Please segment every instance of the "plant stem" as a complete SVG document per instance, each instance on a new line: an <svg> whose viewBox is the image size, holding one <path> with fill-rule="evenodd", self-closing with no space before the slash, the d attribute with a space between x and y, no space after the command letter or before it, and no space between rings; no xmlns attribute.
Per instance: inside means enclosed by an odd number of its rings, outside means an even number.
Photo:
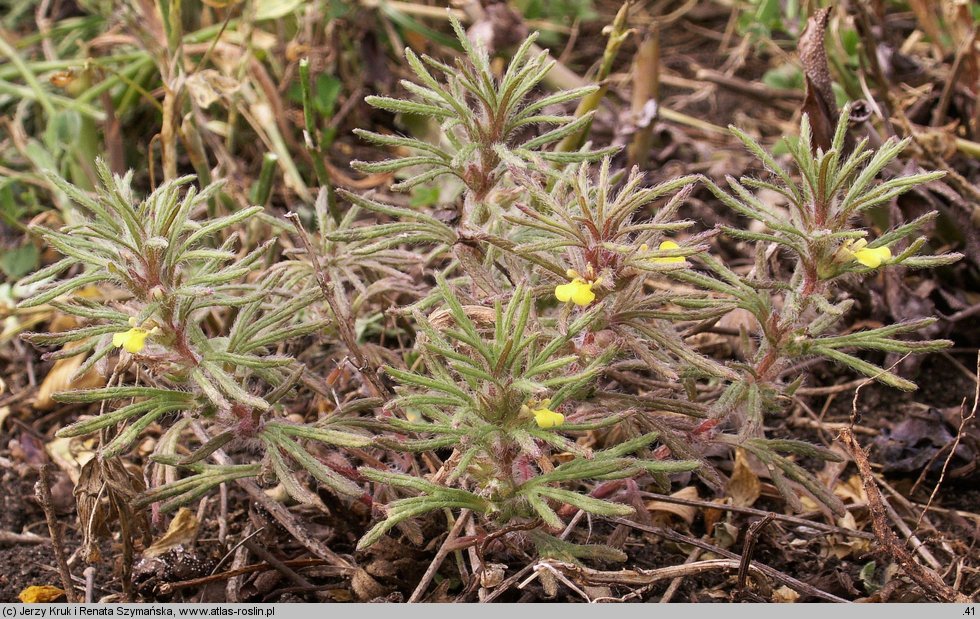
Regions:
<svg viewBox="0 0 980 619"><path fill-rule="evenodd" d="M273 178L279 157L273 153L264 154L261 168L258 180L253 186L251 196L252 203L257 205L266 206L271 196Z"/></svg>
<svg viewBox="0 0 980 619"><path fill-rule="evenodd" d="M613 64L623 43L632 31L625 28L631 0L627 0L619 10L610 28L609 40L604 51L602 62L593 82L600 86L596 91L582 98L575 113L577 119L597 110L609 87L605 82L612 70ZM578 132L567 136L563 139L556 149L560 152L570 152L579 150L587 139L591 128L591 121Z"/></svg>
<svg viewBox="0 0 980 619"><path fill-rule="evenodd" d="M337 207L331 180L323 160L324 156L321 146L321 138L317 125L317 114L313 103L311 78L308 58L302 58L299 63L299 74L301 83L302 99L304 115L304 141L312 160L315 174L320 185L326 189L328 209L336 222L341 221L341 215Z"/></svg>
<svg viewBox="0 0 980 619"><path fill-rule="evenodd" d="M78 602L64 549L60 526L55 516L51 492L51 472L54 465L49 463L40 467L39 478L35 490L36 497L44 511L61 580L67 598L70 603Z"/></svg>

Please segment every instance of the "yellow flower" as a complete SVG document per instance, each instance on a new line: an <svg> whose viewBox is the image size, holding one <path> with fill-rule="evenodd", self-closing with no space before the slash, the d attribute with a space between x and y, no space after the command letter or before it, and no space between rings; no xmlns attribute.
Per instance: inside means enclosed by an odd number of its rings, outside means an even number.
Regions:
<svg viewBox="0 0 980 619"><path fill-rule="evenodd" d="M875 248L863 248L853 252L854 259L865 266L873 269L878 267L882 264L889 260L892 256L891 252L887 246Z"/></svg>
<svg viewBox="0 0 980 619"><path fill-rule="evenodd" d="M888 261L892 258L892 254L890 250L887 246L872 248L867 247L868 243L866 239L858 239L856 240L848 240L840 247L835 255L835 260L840 263L845 263L851 261L856 261L865 266L872 269L877 268Z"/></svg>
<svg viewBox="0 0 980 619"><path fill-rule="evenodd" d="M565 419L563 414L555 412L547 408L549 401L542 402L542 408L531 411L539 428L546 429L555 428L562 425Z"/></svg>
<svg viewBox="0 0 980 619"><path fill-rule="evenodd" d="M579 277L575 277L570 283L558 285L555 289L555 295L558 300L564 303L570 300L577 305L582 306L586 306L593 302L596 296L592 289L594 282L587 282L583 279Z"/></svg>
<svg viewBox="0 0 980 619"><path fill-rule="evenodd" d="M142 351L145 346L145 340L151 333L143 328L133 327L127 331L114 334L112 342L115 347L121 347L132 354L136 354Z"/></svg>
<svg viewBox="0 0 980 619"><path fill-rule="evenodd" d="M148 336L157 334L160 330L158 326L154 326L151 331L137 326L136 318L130 316L129 323L132 328L125 332L114 333L112 342L115 347L121 347L132 354L136 354L140 352L144 349L146 340Z"/></svg>
<svg viewBox="0 0 980 619"><path fill-rule="evenodd" d="M681 256L671 256L667 257L652 258L652 262L662 264L681 263L685 262L685 258ZM659 251L674 250L681 248L676 242L668 240L662 242L659 246Z"/></svg>

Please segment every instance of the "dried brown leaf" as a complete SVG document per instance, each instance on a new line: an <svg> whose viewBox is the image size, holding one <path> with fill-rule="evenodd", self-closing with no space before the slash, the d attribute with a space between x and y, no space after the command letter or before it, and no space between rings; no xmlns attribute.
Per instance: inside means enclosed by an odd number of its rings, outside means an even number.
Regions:
<svg viewBox="0 0 980 619"><path fill-rule="evenodd" d="M830 7L819 10L810 17L805 30L798 41L798 53L803 66L806 85L806 96L801 110L808 115L812 130L814 147L819 147L828 150L831 146L838 115L824 42L826 29L831 11Z"/></svg>
<svg viewBox="0 0 980 619"><path fill-rule="evenodd" d="M711 508L706 508L704 511L704 528L709 531L713 530L715 525L720 522L727 512L721 509ZM712 500L712 503L724 506L731 504L731 498L720 498Z"/></svg>
<svg viewBox="0 0 980 619"><path fill-rule="evenodd" d="M126 469L125 465L117 459L102 462L94 457L83 466L74 491L79 521L83 535L82 555L88 563L97 563L101 557L98 547L98 540L110 536L109 523L118 520L119 529L123 536L124 545L128 547L136 536L149 542L149 525L145 511L136 511L131 507L136 496L145 490L141 476Z"/></svg>
<svg viewBox="0 0 980 619"><path fill-rule="evenodd" d="M96 456L93 446L93 440L84 440L77 437L71 438L57 438L46 444L45 449L53 462L66 473L74 484L78 484L80 478L82 467Z"/></svg>
<svg viewBox="0 0 980 619"><path fill-rule="evenodd" d="M79 521L83 535L82 554L87 563L97 563L101 557L97 542L98 538L108 533L104 510L99 507L104 491L98 464L98 460L93 458L83 465L74 491Z"/></svg>
<svg viewBox="0 0 980 619"><path fill-rule="evenodd" d="M241 84L235 80L220 73L213 69L205 69L192 74L187 78L186 85L188 91L197 105L203 109L206 109L219 100L229 101L241 88Z"/></svg>
<svg viewBox="0 0 980 619"><path fill-rule="evenodd" d="M57 360L39 387L33 407L38 410L50 410L55 404L52 395L71 389L85 389L102 387L105 383L104 378L93 368L74 381L70 380L85 358L84 354L73 357ZM65 346L67 348L78 346L77 342Z"/></svg>
<svg viewBox="0 0 980 619"><path fill-rule="evenodd" d="M771 600L775 603L795 603L800 597L799 593L787 586L784 585L774 590L773 589Z"/></svg>
<svg viewBox="0 0 980 619"><path fill-rule="evenodd" d="M830 545L830 550L834 556L839 559L843 559L850 556L860 556L870 551L871 547L870 540L845 536L835 536L829 537ZM851 512L846 512L845 515L837 520L837 525L843 528L850 529L859 529L857 522Z"/></svg>
<svg viewBox="0 0 980 619"><path fill-rule="evenodd" d="M738 448L736 452L734 467L728 486L728 494L732 498L734 506L745 507L751 507L761 494L761 482L759 478L752 470L748 461L748 456L744 449Z"/></svg>
<svg viewBox="0 0 980 619"><path fill-rule="evenodd" d="M646 507L649 512L669 514L678 517L689 525L692 524L697 513L697 508L692 506L685 505L681 505L664 501L655 500L647 503ZM688 486L670 495L674 497L689 500L699 500L699 495L696 486Z"/></svg>
<svg viewBox="0 0 980 619"><path fill-rule="evenodd" d="M852 475L848 480L838 483L833 490L834 494L846 502L859 503L867 503L867 496L862 481L858 475Z"/></svg>
<svg viewBox="0 0 980 619"><path fill-rule="evenodd" d="M373 599L384 595L388 590L363 569L357 569L352 578L351 586L357 598L362 601Z"/></svg>
<svg viewBox="0 0 980 619"><path fill-rule="evenodd" d="M48 585L42 585L40 586L34 585L26 588L19 593L18 597L22 603L43 603L52 602L65 595L65 591L57 587Z"/></svg>
<svg viewBox="0 0 980 619"><path fill-rule="evenodd" d="M179 546L190 544L196 539L200 524L194 512L184 506L178 512L170 524L166 533L144 551L144 556L151 557L158 557Z"/></svg>

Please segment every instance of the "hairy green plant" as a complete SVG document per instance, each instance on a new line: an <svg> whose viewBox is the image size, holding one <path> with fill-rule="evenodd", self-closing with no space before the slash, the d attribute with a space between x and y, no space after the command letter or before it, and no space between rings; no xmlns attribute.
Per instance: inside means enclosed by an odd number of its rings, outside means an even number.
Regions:
<svg viewBox="0 0 980 619"><path fill-rule="evenodd" d="M387 161L354 164L363 171L401 174L398 191L454 178L464 187L458 217L338 191L351 206L344 212L325 185L314 205L312 235L296 221L303 248L284 251L290 260L262 265L272 242L244 251L237 230L263 211L260 205L214 218L218 185L207 183L208 157L190 156L206 188L196 192L189 177L169 180L143 200L133 194L130 175L119 178L97 163L101 184L93 194L54 176L51 181L74 203L63 230L37 229L65 258L21 282L35 290L22 306L48 305L78 321L70 331L27 335L38 346L59 347L46 358L85 357L76 377L96 367L107 379L106 387L59 393L58 401L99 406L99 413L60 429L60 437L99 435L99 462L118 462L154 423L167 428L156 443L150 488L134 497L131 506L172 509L198 499L223 483L257 477L278 483L295 501L320 505L307 477L346 498L365 498L361 480L370 480L384 516L358 543L364 549L396 527L410 533L412 518L462 508L478 515L483 540L519 531L546 557L623 559L620 551L573 544L553 535L576 509L602 517L628 516L640 502L636 482L667 487L691 470L716 487L723 481L705 456L709 442L740 447L763 462L790 505L799 508L801 489L838 510L841 504L797 459L835 459L833 453L805 442L765 437L764 421L802 382L786 374L797 362L820 357L904 390L914 384L859 356L860 351L905 353L942 349L946 340L910 341L904 337L930 323L928 319L839 335L832 331L854 303L840 298L841 284L891 264L917 268L950 263L958 256L918 256L926 240L907 241L933 214L872 238L854 224L858 216L937 175L921 174L874 182L905 144L890 142L873 152L863 143L844 153L845 117L828 152L813 151L806 119L798 142L788 142L797 170L791 174L745 134L733 129L777 180L729 179L729 192L707 179L687 175L651 186L638 171L615 172L615 148L593 149L586 141L593 113L569 116L567 107L596 91L595 85L541 96L537 89L553 65L546 55L532 53L533 36L517 49L501 76L453 20L464 57L452 65L405 50L417 83L401 82L411 98L368 97L368 103L388 112L430 120L439 128L432 140L362 130L359 136L398 153ZM326 329L334 330L362 373L364 393L343 392L332 415L313 424L296 421L285 410L300 388L323 392L322 382L291 354L293 344ZM736 308L750 313L759 328L740 362L711 359L690 340ZM677 214L699 179L733 211L761 224L692 234ZM329 176L319 156L327 140L315 118L308 62L300 65L307 145L321 182ZM756 263L750 272L737 272L709 253L716 233L756 244ZM365 324L407 296L410 306L397 308L399 348L372 344ZM269 155L252 190L256 203L271 200L276 159ZM358 471L335 456L342 449L373 450ZM759 188L784 196L786 212L754 195ZM417 453L436 466L428 478L415 471ZM289 158L279 140L273 140L281 165ZM565 153L562 142L586 145Z"/></svg>
<svg viewBox="0 0 980 619"><path fill-rule="evenodd" d="M727 178L730 193L706 179L711 192L737 213L763 225L760 231L722 225L724 234L756 244L755 265L748 273L737 273L709 254L700 254L700 261L715 277L689 271L673 271L672 276L723 295L755 318L757 340L744 363L730 365L740 373L714 404L714 416L735 418L739 436L729 442L741 444L769 464L775 481L794 508L801 508L797 495L787 484L784 474L799 482L827 504L841 510L840 501L790 461L774 453L779 450L810 456L820 455L809 447L761 439L766 412L781 409L780 396L791 396L805 377L786 375L792 364L817 357L846 366L881 383L903 390L915 390L916 384L856 355L860 351L878 351L903 355L941 350L951 345L949 340L916 341L902 338L936 322L932 317L836 335L832 330L855 304L851 298L837 299L843 280L872 275L884 267L928 268L949 264L961 258L958 254L919 256L927 238L908 239L937 215L934 211L869 239L869 231L856 226L859 216L924 183L940 178L943 172L927 172L900 176L875 184L876 177L909 143L891 138L876 150L869 149L865 138L849 153L844 148L850 110L845 109L838 123L831 148L826 151L813 147L808 119L803 117L799 141L789 147L796 174L784 169L769 152L736 127L730 129L775 177L771 180ZM784 211L761 200L752 190L768 190L782 196L786 204Z"/></svg>
<svg viewBox="0 0 980 619"><path fill-rule="evenodd" d="M549 176L555 179L550 190L531 175L514 170L527 195L527 202L516 201L517 214L504 216L512 226L509 239L487 234L486 241L540 267L549 276L560 302L569 292L573 303L565 305L566 315L574 306L606 301L594 330L606 329L617 336L622 344L662 376L674 380L687 376L734 377L727 368L694 352L674 335L673 321L708 319L722 311L700 293L682 294L670 289L651 294L647 286L653 279L690 266L684 258L707 249L707 235L690 237L683 247L667 236L693 226L691 221L676 220L677 213L698 178L685 176L653 186L643 186L644 178L635 167L621 184L611 174L611 159L604 158L594 179L589 165ZM652 216L646 217L646 211L656 208Z"/></svg>
<svg viewBox="0 0 980 619"><path fill-rule="evenodd" d="M432 237L415 229L422 239L407 238L401 234L412 228L412 225L384 224L372 226L359 226L358 222L363 213L362 204L367 204L377 212L384 212L399 219L413 211L384 205L349 194L344 194L354 198L341 219L336 222L331 216L327 190L321 190L314 204L313 221L316 233L309 235L310 247L289 251L296 258L275 266L287 272L289 278L302 283L305 288L317 288L317 277L320 273L330 282L334 282L333 300L336 307L345 308L345 314L359 316L362 309L385 293L408 294L415 297L423 295L408 273L422 268L425 257L401 246L407 243L431 241ZM449 229L434 229L446 233L445 242L453 242ZM313 312L323 308L314 305ZM397 243L390 242L393 237L398 239Z"/></svg>
<svg viewBox="0 0 980 619"><path fill-rule="evenodd" d="M664 434L648 417L651 408L667 415L705 417L704 409L696 403L651 395L597 393L597 380L616 360L640 348L671 377L723 377L728 369L695 353L671 330L657 324L680 316L672 300L694 307L694 295L647 295L643 284L705 247L697 238L689 248L670 244L651 251L647 245L691 224L672 221L685 194L676 196L649 221L638 222L655 203L697 180L690 176L645 189L637 172L615 193L609 158L603 160L598 182L591 180L589 163L616 150L557 152L558 142L587 128L591 113L578 117L540 114L547 107L567 104L595 90L591 87L535 98L532 91L550 67L545 55L528 57L532 37L518 49L501 79L494 76L484 50L471 46L458 24L454 25L467 56L453 67L405 52L422 85L402 83L419 101L369 97L370 103L391 111L435 118L441 127L439 143L361 132L371 142L424 154L357 166L372 173L424 166L429 170L395 186L399 190L451 173L464 182L462 218L445 222L421 210L387 205L367 197L341 192L344 197L378 217L378 221L325 233L329 240L350 243L361 256L374 256L408 244L432 248L427 257L442 267L434 293L401 312L412 315L417 333L415 348L406 360L407 370L389 366L384 371L399 384L383 423L402 438L378 437L376 444L388 449L410 451L451 450L436 478L427 481L405 472L363 467L362 474L403 494L385 508L385 517L359 543L364 548L397 525L436 509L465 508L482 515L491 528L526 530L540 553L611 558L615 553L578 548L552 537L547 531L564 525L556 510L563 504L604 516L632 514L634 507L585 495L586 482L644 477L669 486L667 474L699 467L698 454L667 438L685 460L668 460L669 448L654 455L649 447ZM592 430L609 437L602 449L585 449L563 433ZM529 139L521 135L524 129L541 123L559 126ZM425 64L445 74L445 85L431 77ZM554 313L554 296L569 303ZM569 460L554 465L559 453Z"/></svg>
<svg viewBox="0 0 980 619"><path fill-rule="evenodd" d="M498 301L490 313L482 306L463 306L444 279L437 281L444 308L427 317L415 312L415 320L420 332L418 346L424 371L409 372L390 367L385 370L404 387L389 406L407 418L391 417L387 422L392 429L421 436L415 439L377 439L379 445L396 450L421 451L451 447L453 453L445 464L444 483L438 484L401 473L365 468L361 472L370 479L419 492L418 496L397 500L386 508L387 517L362 538L360 547L369 546L400 521L442 508L466 508L485 515L501 527L538 519L550 528L564 525L548 502L558 501L595 514L610 516L632 514L634 508L581 494L566 488L586 480L627 478L646 473L662 475L696 468L697 462L633 458L657 439L658 433L642 435L605 450L589 450L555 431L586 431L614 425L630 414L629 410L614 415L570 415L568 422L562 412L577 397L585 396L592 381L617 351L613 347L587 360L567 351L570 342L593 324L599 309L581 315L562 333L543 325L533 313L533 299L528 289L518 284L505 307ZM553 468L547 456L552 449L575 457Z"/></svg>
<svg viewBox="0 0 980 619"><path fill-rule="evenodd" d="M298 282L282 270L271 270L254 282L248 281L272 242L267 242L242 256L232 227L260 213L261 207L245 209L223 217L197 221L219 186L211 185L198 193L187 176L165 183L142 201L131 192L132 173L115 177L101 161L97 162L102 183L94 196L53 175L51 180L77 204L79 222L59 230L37 228L39 235L67 257L20 282L24 285L47 282L20 305L31 308L45 303L77 319L79 326L64 332L24 336L37 346L61 346L45 357L55 359L85 355L76 377L96 366L109 378L107 387L55 394L55 400L68 403L101 404L100 414L62 428L57 435L67 437L100 434L99 459L111 459L127 451L150 424L183 417L198 422L209 440L189 455L158 448L155 458L163 465L197 467L198 475L151 491L142 502L175 496L164 506L172 509L230 478L260 472L256 464L199 467L197 463L221 448L262 446L268 467L298 501L319 501L294 478L297 465L335 492L351 496L363 494L354 482L323 464L304 446L310 442L334 446L366 446L370 438L341 428L340 416L318 426L287 422L278 403L304 378L304 366L282 351L289 342L326 328L327 320L309 320L309 306L321 296L317 289L294 294ZM228 323L232 323L216 335L207 322ZM98 295L79 293L98 284ZM111 372L109 361L118 352Z"/></svg>
<svg viewBox="0 0 980 619"><path fill-rule="evenodd" d="M580 131L591 122L593 112L580 117L550 114L548 108L579 99L597 89L591 85L538 98L530 95L556 63L544 52L533 55L531 49L537 35L530 36L511 57L507 70L499 80L494 76L486 50L470 43L459 21L451 17L451 23L466 54L452 66L425 55L420 57L406 47L405 56L419 83L403 80L401 85L414 96L413 100L374 96L365 98L369 104L389 112L427 117L440 123L440 143L431 143L412 137L392 136L364 130L354 131L361 137L378 145L409 149L419 154L377 162L354 162L354 168L369 172L392 172L419 166L426 170L392 186L397 190L405 190L448 174L458 177L468 188L465 198L467 211L465 218L476 220L486 216L484 201L509 166L525 167L541 160L557 163L570 163L596 159L617 149L613 148L567 152L547 151L546 147ZM553 129L536 135L532 130L539 125L554 125ZM431 69L441 76L441 81L432 74Z"/></svg>
<svg viewBox="0 0 980 619"><path fill-rule="evenodd" d="M554 501L607 516L619 508L592 498L587 501L570 489L588 479L623 478L695 467L711 486L723 480L703 458L707 443L740 446L763 462L793 508L804 491L837 511L841 502L793 458L838 459L831 451L798 440L769 440L762 431L765 412L777 409L802 379L784 385L782 374L796 361L817 356L846 365L887 384L910 389L911 383L853 354L861 349L904 353L942 349L946 341L912 342L897 338L931 323L930 319L837 336L827 334L853 303L834 300L835 281L867 273L885 263L921 267L949 263L957 256L916 257L925 239L918 239L893 258L888 247L912 235L931 215L867 241L853 222L858 215L937 175L919 174L874 184L876 176L905 144L890 142L874 153L862 141L852 153L843 153L846 117L841 120L830 151L812 151L808 121L790 150L799 172L797 181L743 132L732 129L780 181L728 180L734 196L703 178L711 191L739 214L763 223L764 231L729 226L682 240L671 238L693 224L675 218L697 177L681 177L647 188L640 173L614 174L608 157L595 169L596 152L555 159L548 151L510 148L498 133L488 139L487 127L509 115L510 99L501 95L483 52L464 43L469 63L460 61L455 69L430 61L448 75L450 86L442 91L410 51L407 57L425 86L405 84L406 89L426 100L414 107L387 99L374 101L389 110L438 118L451 149L409 138L365 135L376 143L424 151L422 156L396 159L363 169L386 172L424 164L430 171L410 179L409 186L452 173L465 182L463 218L446 222L425 213L347 194L351 201L386 219L381 225L345 230L334 238L375 242L362 248L366 256L408 243L435 247L430 255L448 258L436 292L410 308L418 334L411 372L390 367L387 373L402 385L386 422L391 430L414 438L377 439L386 448L422 451L452 448L452 454L432 481L403 473L365 469L364 476L418 495L396 499L361 544L363 548L408 519L436 509L465 508L483 515L497 527L562 526ZM696 352L687 339L736 309L747 310L759 324L759 342L745 362L720 362ZM757 263L750 273L736 273L708 252L710 236L719 232L757 244ZM558 432L594 428L612 443L592 454L576 449ZM751 189L767 189L785 197L790 207L783 215L751 194ZM574 400L582 412L601 406L606 416L584 422L556 411ZM562 449L574 458L551 471L546 451ZM536 312L530 298L556 297L561 305L554 314L544 302ZM502 80L523 73L524 45ZM547 98L550 104L574 99L560 92ZM548 546L546 531L538 530L539 551ZM653 452L642 451L656 439L664 443ZM475 96L476 110L462 103ZM619 462L608 474L603 463ZM494 327L482 329L476 315Z"/></svg>

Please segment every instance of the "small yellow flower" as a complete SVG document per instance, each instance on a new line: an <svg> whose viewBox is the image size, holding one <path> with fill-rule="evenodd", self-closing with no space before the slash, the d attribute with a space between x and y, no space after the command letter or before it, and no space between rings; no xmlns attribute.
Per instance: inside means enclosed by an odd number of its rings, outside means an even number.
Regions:
<svg viewBox="0 0 980 619"><path fill-rule="evenodd" d="M555 412L547 408L550 404L550 400L546 400L541 403L541 408L531 411L534 416L536 424L543 429L548 429L555 428L562 425L565 419L563 414Z"/></svg>
<svg viewBox="0 0 980 619"><path fill-rule="evenodd" d="M874 248L867 248L868 242L864 239L846 241L838 250L835 256L835 260L840 263L844 263L852 261L856 261L865 266L872 269L877 268L891 259L892 255L890 249L886 246Z"/></svg>
<svg viewBox="0 0 980 619"><path fill-rule="evenodd" d="M886 246L875 248L863 248L853 252L855 260L865 266L873 269L878 267L889 260L892 256L890 249Z"/></svg>
<svg viewBox="0 0 980 619"><path fill-rule="evenodd" d="M685 258L681 256L671 256L667 257L652 258L652 262L657 263L664 264L681 263L685 262ZM659 246L659 251L674 250L681 248L675 241L667 240L662 242Z"/></svg>
<svg viewBox="0 0 980 619"><path fill-rule="evenodd" d="M579 277L575 277L570 283L558 285L555 289L555 296L561 302L566 302L571 301L577 305L582 306L587 306L595 300L596 296L592 289L596 282L587 282L583 279Z"/></svg>
<svg viewBox="0 0 980 619"><path fill-rule="evenodd" d="M125 332L114 333L112 342L115 347L122 347L129 353L136 354L142 351L145 346L145 341L149 334L149 331L140 328L134 327Z"/></svg>
<svg viewBox="0 0 980 619"><path fill-rule="evenodd" d="M157 334L160 330L159 327L154 326L151 330L144 329L136 326L136 319L131 317L128 321L132 328L124 332L114 333L112 341L114 347L121 347L131 354L136 354L142 351L145 347L145 342L148 336Z"/></svg>

